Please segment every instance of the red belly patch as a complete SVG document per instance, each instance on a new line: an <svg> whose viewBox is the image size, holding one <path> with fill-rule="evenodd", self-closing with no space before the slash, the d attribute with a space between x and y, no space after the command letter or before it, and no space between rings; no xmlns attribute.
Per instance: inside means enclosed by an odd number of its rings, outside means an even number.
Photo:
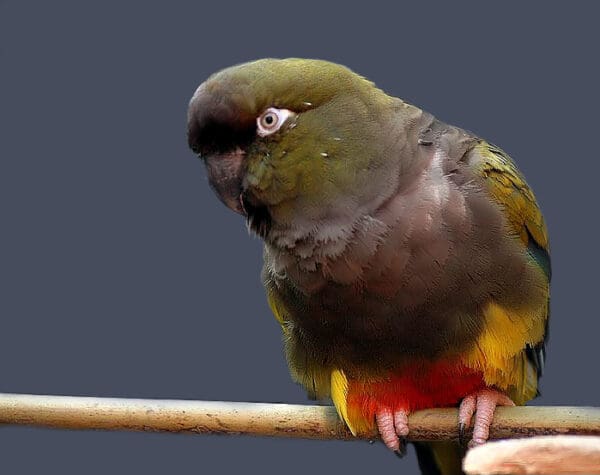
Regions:
<svg viewBox="0 0 600 475"><path fill-rule="evenodd" d="M368 381L350 380L348 389L347 402L350 412L358 411L366 420L373 420L375 413L385 407L395 410L402 409L409 411L428 408L455 406L467 395L485 387L481 372L475 371L456 362L428 362L411 365L401 369L399 373L384 380Z"/></svg>

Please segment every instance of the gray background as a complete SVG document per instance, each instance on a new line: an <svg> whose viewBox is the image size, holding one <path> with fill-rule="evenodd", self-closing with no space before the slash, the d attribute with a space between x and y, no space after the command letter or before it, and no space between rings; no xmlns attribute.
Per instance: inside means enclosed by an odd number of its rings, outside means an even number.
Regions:
<svg viewBox="0 0 600 475"><path fill-rule="evenodd" d="M261 242L248 236L241 218L224 208L210 192L201 163L187 150L185 132L186 105L193 91L209 74L228 65L265 56L319 57L343 63L375 81L380 87L430 111L443 120L471 129L512 153L536 192L550 226L554 269L551 340L547 370L538 404L598 405L600 390L597 374L598 290L598 120L599 92L597 12L591 3L570 3L558 8L532 2L495 7L474 2L446 5L424 2L383 8L372 2L360 10L341 5L294 3L161 2L4 1L0 3L0 318L0 391L30 393L306 403L303 391L290 381L282 355L279 330L266 305L259 279ZM232 437L83 432L4 427L0 431L0 469L5 473L233 473L240 470L267 473L416 473L414 454L401 463L379 444Z"/></svg>

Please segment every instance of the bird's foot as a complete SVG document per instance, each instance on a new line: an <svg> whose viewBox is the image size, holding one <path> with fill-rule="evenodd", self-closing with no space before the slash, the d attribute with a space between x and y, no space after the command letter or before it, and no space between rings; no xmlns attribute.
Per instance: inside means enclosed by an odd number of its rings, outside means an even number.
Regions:
<svg viewBox="0 0 600 475"><path fill-rule="evenodd" d="M390 408L385 407L376 412L376 422L382 440L388 448L392 450L397 456L402 457L406 454L406 438L409 432L408 421L408 417L409 411L400 409L393 412Z"/></svg>
<svg viewBox="0 0 600 475"><path fill-rule="evenodd" d="M515 406L514 402L505 394L497 390L489 388L485 388L467 396L462 400L459 409L459 435L462 444L464 441L464 435L466 428L470 426L473 415L475 416L472 439L468 444L469 448L486 443L489 436L489 429L497 406Z"/></svg>

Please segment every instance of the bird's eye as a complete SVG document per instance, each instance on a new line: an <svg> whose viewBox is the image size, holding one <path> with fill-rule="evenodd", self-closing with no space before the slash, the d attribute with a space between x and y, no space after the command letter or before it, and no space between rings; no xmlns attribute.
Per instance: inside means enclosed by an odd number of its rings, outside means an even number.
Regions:
<svg viewBox="0 0 600 475"><path fill-rule="evenodd" d="M272 134L277 131L290 116L295 115L292 111L285 109L279 109L272 107L270 107L263 112L257 119L257 134L262 137Z"/></svg>

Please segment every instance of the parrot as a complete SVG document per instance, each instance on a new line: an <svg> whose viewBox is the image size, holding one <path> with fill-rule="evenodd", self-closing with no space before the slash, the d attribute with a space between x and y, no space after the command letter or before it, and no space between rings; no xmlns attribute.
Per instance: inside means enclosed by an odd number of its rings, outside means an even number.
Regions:
<svg viewBox="0 0 600 475"><path fill-rule="evenodd" d="M468 447L486 443L496 406L522 405L538 395L538 381L544 369L549 313L551 268L547 227L536 198L513 160L503 150L472 133L440 121L431 114L378 88L374 83L343 65L318 59L265 59L232 66L213 74L198 87L190 101L187 116L188 147L204 162L210 187L226 206L244 217L249 231L264 241L262 279L270 309L281 328L284 350L292 379L304 387L311 399L330 399L349 430L355 435L379 433L384 444L399 456L404 456L410 429L408 415L423 408L457 407L459 440L414 443L422 474L461 474L461 459Z"/></svg>

